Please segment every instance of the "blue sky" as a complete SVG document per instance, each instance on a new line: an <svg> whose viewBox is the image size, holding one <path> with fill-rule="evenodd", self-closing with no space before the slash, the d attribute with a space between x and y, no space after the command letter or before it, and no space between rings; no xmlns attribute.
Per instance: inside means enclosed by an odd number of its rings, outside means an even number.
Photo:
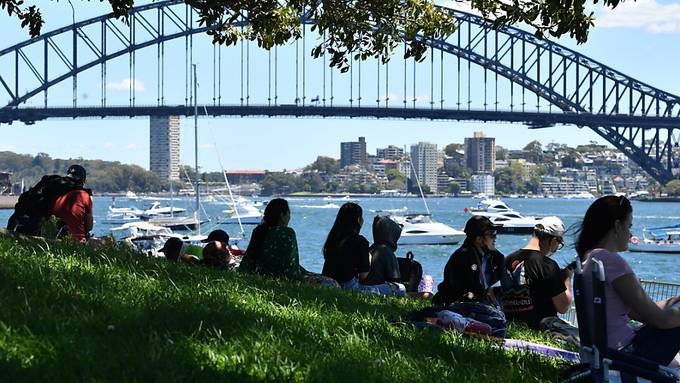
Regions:
<svg viewBox="0 0 680 383"><path fill-rule="evenodd" d="M496 139L497 144L510 148L520 148L534 138L544 143L554 141L574 146L593 140L602 141L590 130L571 127L531 130L519 125L466 122L401 121L393 120L301 119L220 118L199 120L199 163L204 170L219 170L218 152L226 169L268 169L273 170L299 168L311 162L320 154L339 158L339 143L365 135L369 152L374 153L376 148L391 144L401 146L421 141L436 143L440 148L451 142L462 143L464 138L479 130ZM680 91L680 78L677 71L680 53L680 3L655 0L627 1L614 11L595 10L598 19L587 43L579 46L568 38L560 39L561 43L642 81L677 95ZM0 150L34 154L44 151L54 157L114 160L148 167L148 119L74 120L48 120L28 126L18 123L0 126ZM125 59L120 65L110 64L106 85L102 85L97 70L79 77L79 104L95 104L102 86L107 86L110 105L127 103L129 75ZM137 55L137 96L139 105L155 103L156 93L155 49ZM212 95L212 47L207 36L197 36L195 42L194 61L199 65L199 101ZM171 54L183 49L183 44L168 45L165 57L173 57L166 65L166 95L176 101L184 98L184 57ZM69 24L72 16L68 2L37 2L42 8L46 21L43 32ZM295 49L291 47L281 53L279 71L281 103L292 103L294 98L290 55ZM19 27L18 22L2 14L0 20L4 37L2 48L26 40L27 32ZM182 122L181 163L193 164L193 122L191 118ZM106 5L98 2L74 1L76 21L100 15L107 11ZM267 54L251 48L251 79L256 80L268 75ZM309 71L307 82L312 89L307 94L308 100L317 95L323 64L308 61ZM50 91L50 99L54 104L67 105L71 102L70 80ZM223 50L223 58L229 62L222 71L236 73L241 69L233 63L241 52L238 47ZM266 89L252 87L253 103L266 102ZM238 84L223 91L225 97L237 103L240 90ZM368 68L376 65L367 62L364 66L364 81L375 84L375 77ZM375 85L364 89L364 103L375 99ZM429 89L418 89L417 96L424 103L429 97ZM404 95L390 88L390 98L402 99ZM342 87L341 77L336 75L336 87ZM153 65L143 65L148 59ZM306 49L313 47L308 41Z"/></svg>

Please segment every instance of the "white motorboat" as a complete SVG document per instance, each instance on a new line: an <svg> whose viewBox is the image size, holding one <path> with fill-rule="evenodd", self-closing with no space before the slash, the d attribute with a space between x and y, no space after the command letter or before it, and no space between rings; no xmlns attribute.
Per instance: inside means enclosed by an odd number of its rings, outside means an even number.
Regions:
<svg viewBox="0 0 680 383"><path fill-rule="evenodd" d="M515 211L508 211L510 212L494 213L473 213L473 215L482 215L487 217L493 223L497 225L501 225L498 229L498 233L509 234L528 234L532 232L536 224L540 222L541 218L531 216L527 217L523 216Z"/></svg>
<svg viewBox="0 0 680 383"><path fill-rule="evenodd" d="M477 204L477 206L463 209L465 212L476 213L480 212L497 213L503 212L514 211L506 203L500 200L496 199L484 199Z"/></svg>
<svg viewBox="0 0 680 383"><path fill-rule="evenodd" d="M101 222L107 224L122 224L131 222L140 221L141 217L136 214L131 212L127 212L115 213L109 212L106 216Z"/></svg>
<svg viewBox="0 0 680 383"><path fill-rule="evenodd" d="M251 204L247 203L236 205L236 212L234 209L226 210L222 211L231 215L226 218L220 220L219 223L226 224L238 224L240 219L241 224L251 224L256 225L262 223L263 214L258 208Z"/></svg>
<svg viewBox="0 0 680 383"><path fill-rule="evenodd" d="M643 238L641 239L635 236L631 237L629 245L629 251L636 252L661 253L680 253L680 224L671 226L652 228L647 228L643 229Z"/></svg>
<svg viewBox="0 0 680 383"><path fill-rule="evenodd" d="M408 214L403 216L395 215L389 217L402 226L402 232L397 245L438 245L457 244L466 237L465 233L440 222L433 221L430 214Z"/></svg>
<svg viewBox="0 0 680 383"><path fill-rule="evenodd" d="M186 209L182 208L175 207L173 206L163 207L160 202L156 201L155 200L149 208L143 211L140 215L143 218L148 218L164 216L171 216L176 214L180 214L186 212Z"/></svg>

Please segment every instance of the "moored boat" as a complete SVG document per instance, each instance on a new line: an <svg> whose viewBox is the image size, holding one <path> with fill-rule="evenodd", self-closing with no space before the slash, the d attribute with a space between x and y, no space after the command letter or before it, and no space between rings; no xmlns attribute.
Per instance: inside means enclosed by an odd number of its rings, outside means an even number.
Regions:
<svg viewBox="0 0 680 383"><path fill-rule="evenodd" d="M648 228L643 229L643 238L641 239L635 236L631 237L629 245L629 251L636 252L661 253L680 253L680 224L664 227Z"/></svg>

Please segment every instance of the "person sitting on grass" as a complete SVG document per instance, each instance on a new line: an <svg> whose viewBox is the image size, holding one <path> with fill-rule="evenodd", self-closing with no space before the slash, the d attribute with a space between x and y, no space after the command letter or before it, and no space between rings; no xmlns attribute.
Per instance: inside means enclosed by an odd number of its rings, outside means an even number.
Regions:
<svg viewBox="0 0 680 383"><path fill-rule="evenodd" d="M602 197L593 202L585 213L576 245L576 251L583 265L583 302L593 302L592 279L592 258L602 262L605 270L606 320L608 347L631 353L662 365L669 365L680 349L680 295L664 301L654 302L642 287L638 278L628 263L619 253L627 250L631 235L633 211L630 201L624 196L615 196L611 195ZM635 329L631 324L631 318L644 324L641 328ZM592 309L585 318L594 320Z"/></svg>
<svg viewBox="0 0 680 383"><path fill-rule="evenodd" d="M397 242L401 234L402 227L387 216L375 216L373 222L372 229L374 242L369 249L370 259L370 270L367 277L364 279L363 284L377 288L382 295L389 295L404 296L406 291L405 287L402 283L398 260L395 254L397 247Z"/></svg>
<svg viewBox="0 0 680 383"><path fill-rule="evenodd" d="M212 241L207 243L203 249L203 259L198 263L205 266L223 269L232 270L236 269L236 264L233 260L229 248L222 241Z"/></svg>
<svg viewBox="0 0 680 383"><path fill-rule="evenodd" d="M571 305L570 279L571 273L568 269L560 269L559 265L549 257L564 246L565 225L557 216L543 217L535 226L530 240L523 248L505 257L503 275L501 282L503 307L507 319L526 323L530 328L539 329L539 323L545 318L556 317L558 313L566 313Z"/></svg>
<svg viewBox="0 0 680 383"><path fill-rule="evenodd" d="M179 238L175 237L170 237L165 243L162 249L158 251L163 253L166 259L172 262L180 262L194 264L198 263L200 259L196 256L192 254L188 254L187 250L190 245L189 245L184 242Z"/></svg>
<svg viewBox="0 0 680 383"><path fill-rule="evenodd" d="M495 244L498 225L494 225L487 217L477 215L470 218L467 222L464 229L466 237L461 247L453 253L445 266L444 273L444 280L438 285L438 291L433 298L433 303L437 305L450 304L457 302L479 302L495 306L499 305L493 293L492 286L501 279L504 256L496 249Z"/></svg>
<svg viewBox="0 0 680 383"><path fill-rule="evenodd" d="M299 263L298 248L295 231L288 226L291 216L289 205L285 199L277 198L270 201L266 206L262 222L253 230L250 242L238 270L268 276L286 277L292 279L302 279L303 271Z"/></svg>
<svg viewBox="0 0 680 383"><path fill-rule="evenodd" d="M362 209L357 203L347 202L341 206L323 247L324 264L321 274L337 281L343 289L347 289L369 293L380 294L379 290L375 287L363 284L365 278L369 275L370 267L369 242L366 238L359 234L363 224Z"/></svg>

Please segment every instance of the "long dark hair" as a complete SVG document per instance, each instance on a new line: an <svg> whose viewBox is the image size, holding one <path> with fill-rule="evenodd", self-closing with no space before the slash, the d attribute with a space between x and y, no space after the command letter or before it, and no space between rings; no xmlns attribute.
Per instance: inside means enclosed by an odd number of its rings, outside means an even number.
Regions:
<svg viewBox="0 0 680 383"><path fill-rule="evenodd" d="M262 253L262 246L266 237L267 232L270 227L277 226L282 215L290 212L289 205L285 199L277 198L268 202L264 212L263 220L252 232L251 240L248 247L251 252L253 257L256 258Z"/></svg>
<svg viewBox="0 0 680 383"><path fill-rule="evenodd" d="M362 209L358 204L351 202L347 202L340 207L334 223L329 233L323 248L323 254L325 259L332 253L337 250L345 239L354 234L358 234L361 227L359 223L359 219L363 214Z"/></svg>
<svg viewBox="0 0 680 383"><path fill-rule="evenodd" d="M591 204L586 213L578 232L578 238L575 245L576 251L582 261L585 259L585 253L596 245L614 226L617 220L624 221L632 212L632 206L629 200L624 196L619 196L610 195L601 197Z"/></svg>

